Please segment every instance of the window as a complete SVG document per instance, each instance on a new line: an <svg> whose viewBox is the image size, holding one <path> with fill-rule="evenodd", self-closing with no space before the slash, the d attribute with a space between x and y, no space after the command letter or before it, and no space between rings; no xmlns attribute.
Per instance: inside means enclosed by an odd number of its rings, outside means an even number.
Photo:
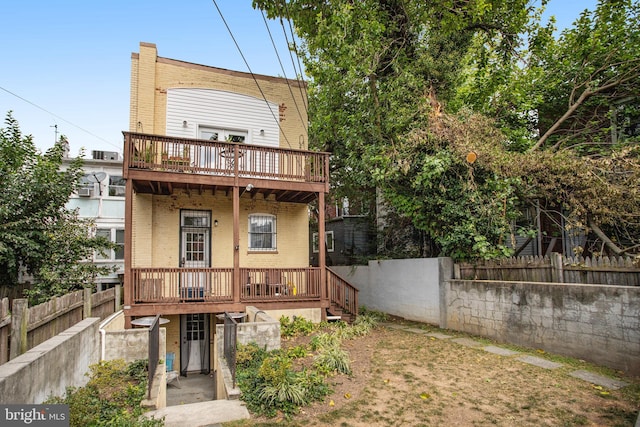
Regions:
<svg viewBox="0 0 640 427"><path fill-rule="evenodd" d="M214 141L244 143L248 135L248 131L230 130L231 129L216 128L200 127L200 138L212 141Z"/></svg>
<svg viewBox="0 0 640 427"><path fill-rule="evenodd" d="M112 242L118 246L113 250L108 250L105 252L96 252L94 256L95 260L124 260L124 229L115 229L106 228L102 229L96 229L96 237L103 237Z"/></svg>
<svg viewBox="0 0 640 427"><path fill-rule="evenodd" d="M334 231L325 231L325 244L327 252L334 252ZM312 247L314 253L319 253L319 248L318 233L314 232L312 238Z"/></svg>
<svg viewBox="0 0 640 427"><path fill-rule="evenodd" d="M124 197L125 195L125 179L121 176L109 176L109 196L113 196Z"/></svg>
<svg viewBox="0 0 640 427"><path fill-rule="evenodd" d="M97 180L97 173L95 177L94 174L86 174L80 178L79 182L79 186L77 190L78 196L83 197L92 197L94 193L94 187Z"/></svg>
<svg viewBox="0 0 640 427"><path fill-rule="evenodd" d="M260 251L275 251L277 247L276 244L276 216L265 214L251 214L249 217L249 250Z"/></svg>

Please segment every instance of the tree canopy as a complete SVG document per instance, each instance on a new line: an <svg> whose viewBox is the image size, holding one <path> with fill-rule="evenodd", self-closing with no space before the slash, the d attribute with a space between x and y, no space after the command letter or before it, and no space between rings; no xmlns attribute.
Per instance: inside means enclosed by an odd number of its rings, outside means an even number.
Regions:
<svg viewBox="0 0 640 427"><path fill-rule="evenodd" d="M459 259L496 257L513 253L514 235L531 232L514 227L523 210L542 201L565 218L565 227L596 230L619 253L637 244L639 202L637 126L640 35L637 0L600 0L595 11L584 11L573 26L554 39L552 23L541 25L541 10L525 0L475 0L467 2L402 0L326 1L302 0L254 0L254 6L267 11L269 17L291 18L302 41L300 49L309 78L310 143L332 153L332 177L337 195L382 195L389 210L407 219L436 245L432 255L447 255ZM606 228L618 237L611 240L602 230Z"/></svg>
<svg viewBox="0 0 640 427"><path fill-rule="evenodd" d="M90 236L91 222L78 217L77 212L68 210L65 206L71 194L77 189L82 172L82 157L75 158L65 170L61 169L64 150L61 140L43 154L37 150L31 136L22 134L17 121L9 111L5 120L6 127L0 129L0 235L0 285L13 286L19 283L21 272L33 276L33 283L28 292L32 302L39 302L51 296L93 285L96 275L108 273L109 268L99 268L90 262L94 252L111 249L112 245L106 239Z"/></svg>

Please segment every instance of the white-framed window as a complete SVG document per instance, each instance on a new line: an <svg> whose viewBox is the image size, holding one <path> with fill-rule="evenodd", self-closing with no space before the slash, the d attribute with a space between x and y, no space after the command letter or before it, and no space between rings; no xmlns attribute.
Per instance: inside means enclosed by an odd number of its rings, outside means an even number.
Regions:
<svg viewBox="0 0 640 427"><path fill-rule="evenodd" d="M325 231L325 245L328 252L334 252L334 231ZM318 232L314 232L312 236L313 253L319 253L319 247Z"/></svg>
<svg viewBox="0 0 640 427"><path fill-rule="evenodd" d="M108 194L110 196L125 197L125 187L126 181L122 176L112 175L109 178Z"/></svg>
<svg viewBox="0 0 640 427"><path fill-rule="evenodd" d="M250 214L249 217L248 248L252 251L274 251L277 249L276 238L276 218L274 215L266 214Z"/></svg>
<svg viewBox="0 0 640 427"><path fill-rule="evenodd" d="M112 261L119 260L124 260L124 229L112 228L98 228L96 231L96 236L104 237L117 245L116 249L110 250L104 252L96 251L94 258L96 260L108 260Z"/></svg>
<svg viewBox="0 0 640 427"><path fill-rule="evenodd" d="M200 127L200 138L205 139L210 141L233 142L244 143L247 139L248 135L247 131L220 128L206 127Z"/></svg>
<svg viewBox="0 0 640 427"><path fill-rule="evenodd" d="M77 195L80 197L91 197L94 195L95 181L90 178L93 175L85 175L80 178L79 185L77 191Z"/></svg>

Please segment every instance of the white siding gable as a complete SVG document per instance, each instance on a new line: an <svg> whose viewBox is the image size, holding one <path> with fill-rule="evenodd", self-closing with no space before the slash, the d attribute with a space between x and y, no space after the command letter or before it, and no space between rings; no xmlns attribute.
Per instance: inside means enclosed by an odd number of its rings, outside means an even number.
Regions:
<svg viewBox="0 0 640 427"><path fill-rule="evenodd" d="M245 143L279 147L279 131L278 122L279 112L277 104L246 95L225 91L197 88L173 88L167 90L166 136L170 136L190 138L198 138L198 131L199 127L221 128L248 132L248 137Z"/></svg>

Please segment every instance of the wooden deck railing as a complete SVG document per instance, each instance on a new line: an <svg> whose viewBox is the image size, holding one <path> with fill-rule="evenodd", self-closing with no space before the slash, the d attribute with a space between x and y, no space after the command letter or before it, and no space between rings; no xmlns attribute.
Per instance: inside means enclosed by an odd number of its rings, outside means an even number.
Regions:
<svg viewBox="0 0 640 427"><path fill-rule="evenodd" d="M329 286L329 292L330 302L341 308L344 312L356 315L358 314L358 290L331 270L332 269L327 268L327 278Z"/></svg>
<svg viewBox="0 0 640 427"><path fill-rule="evenodd" d="M269 268L240 268L241 288L241 300L254 301L252 300L267 301L276 299L297 300L316 300L320 299L321 293L321 278L320 269L316 267L311 267L307 268L293 268L289 269Z"/></svg>
<svg viewBox="0 0 640 427"><path fill-rule="evenodd" d="M222 302L233 300L232 287L233 268L132 268L131 272L134 303L208 301L217 301Z"/></svg>
<svg viewBox="0 0 640 427"><path fill-rule="evenodd" d="M233 268L132 268L131 272L134 303L169 303L192 302L233 302ZM249 302L295 300L319 300L321 295L320 268L308 267L310 268L240 268L240 300Z"/></svg>
<svg viewBox="0 0 640 427"><path fill-rule="evenodd" d="M328 183L328 167L329 157L328 153L235 143L181 138L125 132L125 146L126 160L125 169L148 169L157 171L180 172L213 175L283 180L299 182Z"/></svg>

